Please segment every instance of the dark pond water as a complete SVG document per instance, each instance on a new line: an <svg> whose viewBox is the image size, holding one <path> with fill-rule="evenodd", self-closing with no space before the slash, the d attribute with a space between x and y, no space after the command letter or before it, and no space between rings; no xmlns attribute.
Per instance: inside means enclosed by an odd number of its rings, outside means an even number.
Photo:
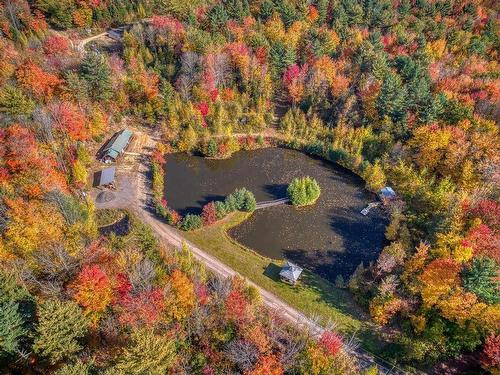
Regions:
<svg viewBox="0 0 500 375"><path fill-rule="evenodd" d="M363 181L353 173L335 164L292 150L277 148L269 148L253 151L240 151L228 160L209 160L201 157L182 154L167 155L166 167L165 196L170 206L182 214L201 212L202 205L213 200L221 200L237 188L245 187L253 191L258 202L285 197L287 184L294 178L308 175L316 179L323 192L315 205L298 209L290 205L276 206L255 211L249 220L230 230L229 234L239 242L272 259L288 258L332 281L339 274L348 277L362 260L366 263L376 259L384 244L384 232L386 221L379 209L372 210L366 217L359 213L369 202L374 201L374 196L365 190Z"/></svg>

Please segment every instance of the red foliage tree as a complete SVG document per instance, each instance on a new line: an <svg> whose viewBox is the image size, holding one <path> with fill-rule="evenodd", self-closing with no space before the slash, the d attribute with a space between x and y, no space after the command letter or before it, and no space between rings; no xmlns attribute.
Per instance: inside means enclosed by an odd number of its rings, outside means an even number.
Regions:
<svg viewBox="0 0 500 375"><path fill-rule="evenodd" d="M49 37L44 41L43 48L45 53L50 56L57 55L62 55L66 54L69 50L70 44L67 38L63 36L54 35Z"/></svg>
<svg viewBox="0 0 500 375"><path fill-rule="evenodd" d="M500 366L500 335L491 334L486 340L481 355L481 363L483 367L487 368L492 368Z"/></svg>
<svg viewBox="0 0 500 375"><path fill-rule="evenodd" d="M128 293L118 303L119 317L119 321L123 324L133 327L148 326L152 326L158 322L163 315L163 311L165 307L164 297L161 289L157 288L150 291L141 292L135 295Z"/></svg>
<svg viewBox="0 0 500 375"><path fill-rule="evenodd" d="M500 204L493 200L480 200L476 205L472 207L467 209L469 215L473 217L478 217L487 225L491 228L496 229L500 229Z"/></svg>
<svg viewBox="0 0 500 375"><path fill-rule="evenodd" d="M225 301L226 316L229 320L238 321L242 320L244 318L247 304L243 294L239 290L233 289L228 295Z"/></svg>
<svg viewBox="0 0 500 375"><path fill-rule="evenodd" d="M81 141L88 139L88 131L85 126L86 120L85 116L77 107L70 103L64 102L50 105L50 109L54 122L55 128L68 134L72 140Z"/></svg>
<svg viewBox="0 0 500 375"><path fill-rule="evenodd" d="M209 111L209 107L207 103L205 102L202 102L198 103L197 107L203 117L206 117L208 115Z"/></svg>
<svg viewBox="0 0 500 375"><path fill-rule="evenodd" d="M283 81L285 85L290 85L295 79L299 77L300 73L300 67L296 64L294 64L289 66L283 75Z"/></svg>
<svg viewBox="0 0 500 375"><path fill-rule="evenodd" d="M197 297L197 300L200 305L206 305L208 302L210 297L209 296L209 292L206 286L202 284L198 284L195 288L195 292Z"/></svg>
<svg viewBox="0 0 500 375"><path fill-rule="evenodd" d="M166 160L163 154L160 150L154 150L151 156L152 161L160 165L164 165L166 162Z"/></svg>
<svg viewBox="0 0 500 375"><path fill-rule="evenodd" d="M217 221L216 210L214 202L210 202L203 206L201 217L202 215L203 224L205 225L209 225L213 224Z"/></svg>
<svg viewBox="0 0 500 375"><path fill-rule="evenodd" d="M494 232L491 228L484 224L480 224L479 226L475 227L469 231L463 242L463 246L473 246L474 254L487 256L494 259L498 262L500 262L500 236Z"/></svg>
<svg viewBox="0 0 500 375"><path fill-rule="evenodd" d="M320 346L326 351L329 355L334 356L337 354L342 346L342 341L341 337L337 334L333 332L329 331L325 331L322 335L319 341Z"/></svg>
<svg viewBox="0 0 500 375"><path fill-rule="evenodd" d="M34 135L32 131L17 124L13 124L4 129L0 129L0 168L2 168L4 178L19 189L19 192L23 191L32 197L35 190L40 192L57 187L63 190L67 189L64 176L56 169L56 164L53 159L40 155Z"/></svg>
<svg viewBox="0 0 500 375"><path fill-rule="evenodd" d="M149 23L158 31L167 31L171 32L175 34L182 34L184 31L184 27L180 21L173 17L169 16L153 15Z"/></svg>
<svg viewBox="0 0 500 375"><path fill-rule="evenodd" d="M32 92L35 97L49 101L52 97L55 90L62 82L56 75L46 72L32 61L28 61L18 69L16 73L16 78L21 85Z"/></svg>
<svg viewBox="0 0 500 375"><path fill-rule="evenodd" d="M3 160L8 171L12 173L21 172L32 168L36 168L40 166L39 161L39 157L35 138L32 132L26 128L22 127L18 124L14 124L3 130L0 130L0 152L1 160Z"/></svg>
<svg viewBox="0 0 500 375"><path fill-rule="evenodd" d="M126 300L130 298L130 294L132 290L132 286L126 274L121 273L116 276L114 290L114 297L113 304L119 304Z"/></svg>

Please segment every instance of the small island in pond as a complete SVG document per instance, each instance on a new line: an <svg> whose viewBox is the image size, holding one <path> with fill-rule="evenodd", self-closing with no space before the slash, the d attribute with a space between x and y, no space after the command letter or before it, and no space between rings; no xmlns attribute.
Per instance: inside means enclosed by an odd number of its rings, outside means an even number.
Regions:
<svg viewBox="0 0 500 375"><path fill-rule="evenodd" d="M318 199L321 193L320 187L316 180L308 176L300 178L295 178L290 184L287 189L287 194L290 201L292 205L300 207L314 204Z"/></svg>

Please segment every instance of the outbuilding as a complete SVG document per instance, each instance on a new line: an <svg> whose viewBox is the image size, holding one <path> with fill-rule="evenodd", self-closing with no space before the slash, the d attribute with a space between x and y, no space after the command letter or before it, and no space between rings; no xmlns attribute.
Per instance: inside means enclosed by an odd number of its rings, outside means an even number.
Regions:
<svg viewBox="0 0 500 375"><path fill-rule="evenodd" d="M282 268L279 274L280 278L282 281L292 285L296 284L303 270L302 268L290 262L288 260Z"/></svg>
<svg viewBox="0 0 500 375"><path fill-rule="evenodd" d="M114 166L102 170L95 173L94 176L94 185L95 187L100 186L113 186L115 181L115 179L116 167Z"/></svg>
<svg viewBox="0 0 500 375"><path fill-rule="evenodd" d="M119 155L123 153L130 142L133 134L132 132L126 129L124 129L114 135L107 143L104 147L102 151L102 155L101 160L106 163L110 163L116 161Z"/></svg>
<svg viewBox="0 0 500 375"><path fill-rule="evenodd" d="M385 203L393 200L396 199L396 194L395 192L391 187L387 186L380 190L378 195L379 195L380 200Z"/></svg>

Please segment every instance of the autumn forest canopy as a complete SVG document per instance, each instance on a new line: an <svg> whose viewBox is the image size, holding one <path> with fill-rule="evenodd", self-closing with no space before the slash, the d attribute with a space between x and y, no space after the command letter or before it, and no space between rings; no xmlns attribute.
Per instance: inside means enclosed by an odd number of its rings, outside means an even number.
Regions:
<svg viewBox="0 0 500 375"><path fill-rule="evenodd" d="M361 176L373 193L388 185L396 191L397 199L387 206L386 245L375 262L361 264L344 285L387 343L379 354L398 367L439 373L438 365L466 355L475 373L500 371L500 304L499 103L500 87L498 5L490 0L47 0L4 0L0 5L0 307L0 370L9 373L104 374L377 374L374 368L361 368L349 346L350 340L329 327L317 338L264 306L258 290L239 278L224 280L208 271L184 248L173 248L159 242L149 228L130 212L97 210L89 193L98 149L118 130L127 126L159 139L150 157L153 205L163 220L187 230L209 226L235 211L252 212L256 204L252 193L242 188L222 202L209 203L200 215L180 217L163 198L164 154L175 152L197 153L212 158L225 158L238 151L277 146L292 148L339 164ZM321 191L314 180L297 180L289 192L301 205L315 201ZM127 25L114 48L84 39L120 25ZM103 231L103 227L126 218L128 227L126 235Z"/></svg>

